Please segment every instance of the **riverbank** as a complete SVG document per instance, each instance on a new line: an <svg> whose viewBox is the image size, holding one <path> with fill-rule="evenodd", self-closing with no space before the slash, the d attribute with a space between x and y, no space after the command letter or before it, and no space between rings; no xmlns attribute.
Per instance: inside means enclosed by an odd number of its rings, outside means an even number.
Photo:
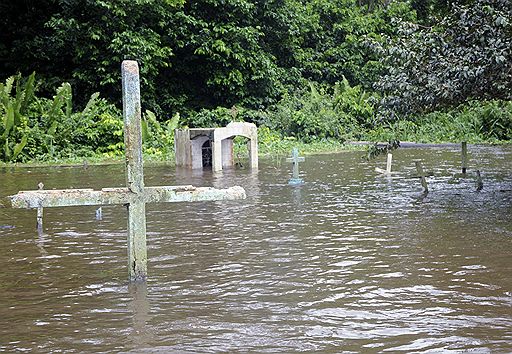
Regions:
<svg viewBox="0 0 512 354"><path fill-rule="evenodd" d="M361 151L363 157L370 147L375 145L382 146L386 145L386 142L361 141L352 141L343 143L335 140L326 140L314 141L306 143L292 138L278 139L264 141L259 143L259 154L260 158L280 159L288 156L293 148L298 148L301 155L327 154L348 151ZM41 161L37 160L21 163L10 163L0 162L0 168L5 168L20 167L24 168L45 167L86 167L90 165L98 166L101 165L112 165L124 163L124 156L120 154L115 156L98 154L98 155ZM157 165L159 166L164 165L175 166L175 157L173 152L166 154L144 153L143 157L145 166ZM454 147L455 148L460 146L460 142L431 143L404 141L400 143L400 149L421 147L422 148ZM243 139L235 140L234 153L235 161L242 161L247 158L248 154L247 148ZM469 145L508 145L512 143L508 141L501 141L499 142L486 142L471 144Z"/></svg>

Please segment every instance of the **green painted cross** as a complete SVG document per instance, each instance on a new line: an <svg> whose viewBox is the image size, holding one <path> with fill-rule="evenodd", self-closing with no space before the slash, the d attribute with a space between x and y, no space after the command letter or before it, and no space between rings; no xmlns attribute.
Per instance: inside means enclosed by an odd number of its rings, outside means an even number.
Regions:
<svg viewBox="0 0 512 354"><path fill-rule="evenodd" d="M298 148L293 148L292 153L292 157L285 160L288 162L292 162L293 166L292 178L290 179L288 183L291 184L300 184L304 182L303 180L299 178L299 170L298 166L299 162L301 162L305 161L304 157L299 157Z"/></svg>
<svg viewBox="0 0 512 354"><path fill-rule="evenodd" d="M10 197L12 206L16 208L34 208L89 205L104 205L119 204L128 206L128 271L130 281L136 281L145 280L147 276L147 257L145 204L156 202L182 202L243 199L246 197L244 188L237 186L226 189L218 189L206 187L176 186L145 187L143 173L141 119L139 71L137 62L133 61L124 61L121 68L122 72L124 134L126 161L126 188L106 188L99 190L85 189L21 191Z"/></svg>

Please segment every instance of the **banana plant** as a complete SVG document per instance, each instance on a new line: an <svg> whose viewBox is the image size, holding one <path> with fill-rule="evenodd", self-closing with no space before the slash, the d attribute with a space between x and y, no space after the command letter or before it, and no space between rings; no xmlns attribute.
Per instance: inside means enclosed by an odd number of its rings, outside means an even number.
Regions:
<svg viewBox="0 0 512 354"><path fill-rule="evenodd" d="M143 140L146 143L152 142L152 143L160 146L171 145L174 137L174 130L178 128L180 116L179 113L175 113L172 118L166 121L163 126L157 119L155 114L151 110L146 110L141 123L141 127Z"/></svg>
<svg viewBox="0 0 512 354"><path fill-rule="evenodd" d="M28 142L28 137L26 129L28 125L28 119L26 115L29 105L34 100L35 80L35 73L32 73L22 84L22 78L20 74L9 77L4 84L0 82L0 114L1 118L0 133L0 159L4 161L12 161L16 159Z"/></svg>

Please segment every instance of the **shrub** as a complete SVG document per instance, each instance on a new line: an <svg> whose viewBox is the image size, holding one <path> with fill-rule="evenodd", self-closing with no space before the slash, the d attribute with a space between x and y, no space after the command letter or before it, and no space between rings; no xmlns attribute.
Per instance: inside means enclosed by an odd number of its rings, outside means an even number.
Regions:
<svg viewBox="0 0 512 354"><path fill-rule="evenodd" d="M356 139L361 136L363 127L372 126L374 122L374 104L377 100L374 96L367 93L359 86L350 87L349 82L345 79L331 88L320 86L310 83L309 90L298 91L294 94L286 94L281 101L270 109L268 117L264 123L269 127L278 131L287 136L292 136L305 141L311 141L319 139L328 139L332 138L344 141L348 139Z"/></svg>

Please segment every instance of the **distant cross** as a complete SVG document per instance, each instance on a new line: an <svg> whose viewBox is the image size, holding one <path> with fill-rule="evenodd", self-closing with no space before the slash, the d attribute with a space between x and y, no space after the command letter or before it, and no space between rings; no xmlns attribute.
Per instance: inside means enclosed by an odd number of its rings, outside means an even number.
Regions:
<svg viewBox="0 0 512 354"><path fill-rule="evenodd" d="M288 162L292 162L293 166L293 170L292 177L289 181L288 183L291 184L300 184L304 182L303 180L299 178L299 162L304 162L306 158L302 157L299 157L298 148L293 148L292 153L292 157L285 160Z"/></svg>
<svg viewBox="0 0 512 354"><path fill-rule="evenodd" d="M22 191L10 197L13 208L35 208L69 206L96 205L109 205L116 204L127 205L128 211L128 271L130 281L146 280L147 275L146 219L145 210L145 204L155 202L181 202L245 199L245 190L241 187L237 186L226 189L218 189L206 187L180 186L144 187L142 152L141 117L139 70L137 62L133 61L123 61L121 69L122 73L123 105L124 133L126 164L126 188L105 188L101 190L85 189Z"/></svg>
<svg viewBox="0 0 512 354"><path fill-rule="evenodd" d="M417 160L416 159L415 164L417 173L417 177L420 178L421 183L424 189L424 193L426 194L429 192L427 182L425 177L430 175L432 174L426 173L425 173L421 164L421 161Z"/></svg>
<svg viewBox="0 0 512 354"><path fill-rule="evenodd" d="M461 145L461 158L462 170L462 174L465 175L467 171L468 158L467 151L467 142L462 142Z"/></svg>
<svg viewBox="0 0 512 354"><path fill-rule="evenodd" d="M392 153L388 152L387 157L386 171L377 167L374 170L382 174L387 174L387 175L391 174L392 162Z"/></svg>

